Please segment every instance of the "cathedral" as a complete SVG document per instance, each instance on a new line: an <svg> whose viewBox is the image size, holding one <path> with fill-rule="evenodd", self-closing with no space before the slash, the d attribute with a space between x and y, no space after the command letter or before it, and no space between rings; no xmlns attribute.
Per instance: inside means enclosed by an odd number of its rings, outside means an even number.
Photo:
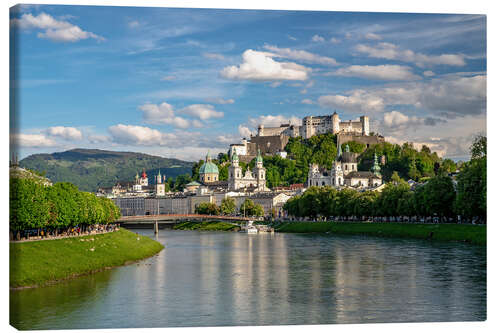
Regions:
<svg viewBox="0 0 500 333"><path fill-rule="evenodd" d="M316 163L310 166L307 183L308 187L315 186L351 187L362 188L372 188L380 186L382 184L382 180L376 152L374 156L374 164L371 171L357 171L357 160L358 154L350 151L349 145L346 145L344 153L341 147L339 144L337 157L334 161L330 170L321 170Z"/></svg>
<svg viewBox="0 0 500 333"><path fill-rule="evenodd" d="M228 190L233 191L238 190L244 188L254 188L257 192L266 191L270 191L266 186L266 170L263 166L263 161L260 150L258 150L258 154L256 158L255 168L252 171L248 170L243 174L242 169L239 164L239 159L237 154L232 154L231 160L231 164L228 169Z"/></svg>

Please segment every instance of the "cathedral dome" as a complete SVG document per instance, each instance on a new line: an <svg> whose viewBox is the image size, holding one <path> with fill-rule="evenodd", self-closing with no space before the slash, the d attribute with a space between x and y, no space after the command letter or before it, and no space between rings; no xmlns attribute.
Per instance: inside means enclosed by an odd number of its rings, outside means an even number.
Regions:
<svg viewBox="0 0 500 333"><path fill-rule="evenodd" d="M200 175L207 174L219 174L219 171L217 165L214 164L211 160L208 153L204 164L200 167L199 172Z"/></svg>

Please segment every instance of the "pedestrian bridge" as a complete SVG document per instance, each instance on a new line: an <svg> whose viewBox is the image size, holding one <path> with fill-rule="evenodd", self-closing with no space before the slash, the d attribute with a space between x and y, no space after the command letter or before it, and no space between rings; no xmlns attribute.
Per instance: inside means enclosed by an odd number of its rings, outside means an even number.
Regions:
<svg viewBox="0 0 500 333"><path fill-rule="evenodd" d="M119 219L114 222L119 223L125 226L129 224L153 224L157 222L160 224L174 224L179 223L183 221L215 221L213 220L222 221L226 221L231 222L252 220L252 218L247 217L210 215L194 214L162 214L158 215L152 215L130 216L123 216Z"/></svg>

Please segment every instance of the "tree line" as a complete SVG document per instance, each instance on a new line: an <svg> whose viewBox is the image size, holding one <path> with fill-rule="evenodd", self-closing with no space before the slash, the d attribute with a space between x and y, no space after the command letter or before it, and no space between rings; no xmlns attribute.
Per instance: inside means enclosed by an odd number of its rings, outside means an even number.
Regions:
<svg viewBox="0 0 500 333"><path fill-rule="evenodd" d="M58 232L77 226L84 228L90 225L111 223L121 216L119 208L109 198L98 197L92 193L79 191L75 185L65 182L56 183L52 186L45 186L34 180L23 178L10 178L10 230L15 233L35 229L43 229Z"/></svg>
<svg viewBox="0 0 500 333"><path fill-rule="evenodd" d="M210 215L233 215L237 211L236 207L236 203L234 198L224 198L221 202L220 206L218 206L214 203L205 202L201 203L196 206L195 211L197 214ZM262 206L253 202L253 201L247 198L240 207L239 211L241 215L248 216L264 216L264 210Z"/></svg>
<svg viewBox="0 0 500 333"><path fill-rule="evenodd" d="M478 135L471 148L471 160L465 163L455 181L445 173L441 172L427 180L424 184L412 187L394 171L391 179L381 192L373 191L358 192L352 189L338 190L332 187L312 187L305 191L302 195L296 196L287 201L284 207L288 214L295 217L323 218L356 219L373 219L392 220L411 219L419 221L423 218L436 218L440 221L456 221L459 214L463 220L470 221L486 222L486 138Z"/></svg>

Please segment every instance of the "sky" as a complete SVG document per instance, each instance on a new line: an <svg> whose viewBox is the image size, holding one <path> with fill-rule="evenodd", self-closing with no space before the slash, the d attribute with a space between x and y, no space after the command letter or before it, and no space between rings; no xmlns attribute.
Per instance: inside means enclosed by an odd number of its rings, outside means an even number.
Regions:
<svg viewBox="0 0 500 333"><path fill-rule="evenodd" d="M258 125L278 126L282 123L299 123L304 116L339 113L341 120L356 120L362 115L369 115L371 129L394 143L413 142L417 148L424 144L444 158L469 159L469 147L475 135L486 134L486 17L482 15L427 14L199 9L79 6L25 5L13 7L10 14L12 67L11 137L21 158L37 153L48 153L76 148L91 148L139 152L186 160L199 160L209 151L213 154L227 151L230 145L255 132Z"/></svg>

